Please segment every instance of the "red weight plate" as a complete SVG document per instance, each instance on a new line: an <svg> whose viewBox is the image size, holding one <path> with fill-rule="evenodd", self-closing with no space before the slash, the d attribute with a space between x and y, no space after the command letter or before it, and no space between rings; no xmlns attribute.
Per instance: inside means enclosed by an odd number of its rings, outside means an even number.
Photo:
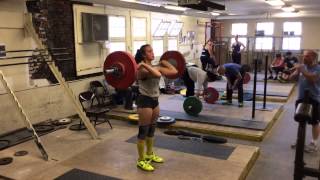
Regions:
<svg viewBox="0 0 320 180"><path fill-rule="evenodd" d="M173 66L175 66L178 71L179 72L175 75L171 76L167 76L167 78L172 79L177 79L178 77L182 77L186 67L186 62L184 57L180 52L176 51L167 51L161 56L160 60L166 60L170 62Z"/></svg>
<svg viewBox="0 0 320 180"><path fill-rule="evenodd" d="M243 78L243 84L248 84L250 82L251 78L250 74L249 73L245 73L244 77Z"/></svg>
<svg viewBox="0 0 320 180"><path fill-rule="evenodd" d="M219 93L215 88L209 87L205 90L204 95L204 99L207 103L212 104L214 104L219 98Z"/></svg>
<svg viewBox="0 0 320 180"><path fill-rule="evenodd" d="M137 69L137 65L135 60L133 56L130 54L126 52L120 51L116 51L108 55L104 63L104 72L108 69L115 67L121 69L121 75L109 74L104 73L106 80L109 84L115 88L120 89L126 89L133 84L136 78Z"/></svg>

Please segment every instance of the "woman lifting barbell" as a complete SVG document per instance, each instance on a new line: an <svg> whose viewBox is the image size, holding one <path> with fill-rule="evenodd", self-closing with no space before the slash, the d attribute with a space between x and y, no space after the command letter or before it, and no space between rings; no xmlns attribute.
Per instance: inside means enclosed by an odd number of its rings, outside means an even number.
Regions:
<svg viewBox="0 0 320 180"><path fill-rule="evenodd" d="M159 115L159 105L158 98L160 94L159 89L159 82L161 76L172 76L178 73L177 69L173 66L167 61L160 61L159 66L152 66L151 62L154 60L154 55L152 47L148 44L142 46L137 52L135 56L136 61L139 63L138 66L137 78L138 82L140 95L138 96L136 104L137 104L137 110L139 117L139 127L137 147L139 157L137 162L137 166L143 170L148 171L153 171L154 167L149 163L152 162L160 163L164 162L163 158L156 155L153 150L153 146L154 136L156 125L156 121ZM145 145L146 143L147 150L146 155L144 151Z"/></svg>

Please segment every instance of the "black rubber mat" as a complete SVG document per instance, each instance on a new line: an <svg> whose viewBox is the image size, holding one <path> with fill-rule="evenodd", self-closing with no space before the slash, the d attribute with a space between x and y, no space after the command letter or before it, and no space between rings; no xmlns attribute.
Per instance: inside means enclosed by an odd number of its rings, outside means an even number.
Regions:
<svg viewBox="0 0 320 180"><path fill-rule="evenodd" d="M78 169L73 169L54 179L57 180L121 180L118 178L112 177L98 174L82 170Z"/></svg>
<svg viewBox="0 0 320 180"><path fill-rule="evenodd" d="M33 138L32 135L34 134L26 128L22 128L2 135L0 135L0 149L4 149L21 143L25 142ZM38 136L42 136L55 131L63 128L63 126L53 126L49 129L48 127L48 131L37 132ZM6 147L5 145L4 147L4 143L7 143ZM51 125L44 125L49 127ZM34 125L34 127L36 126L38 125Z"/></svg>
<svg viewBox="0 0 320 180"><path fill-rule="evenodd" d="M220 116L206 115L200 113L198 117L191 116L183 112L179 112L164 110L160 110L160 115L163 116L169 116L175 118L176 120L187 121L202 123L213 124L223 126L233 127L240 128L255 130L264 130L266 129L268 124L264 121L256 121L246 120L238 118L229 118Z"/></svg>
<svg viewBox="0 0 320 180"><path fill-rule="evenodd" d="M181 95L174 95L167 99L171 100L175 100L184 101L185 99L186 98ZM279 104L267 102L267 106L272 109L280 108L282 106ZM244 101L252 101L252 94L246 94L245 92L244 97ZM252 107L252 102L244 102L244 107ZM224 105L222 104L226 101L224 100L219 100L214 104L219 105ZM238 104L237 100L234 99L232 105L226 105L229 106L237 106L238 108ZM213 106L213 104L209 104L202 101L203 103L203 107L208 107ZM264 103L260 101L256 101L256 106L262 106L263 104Z"/></svg>
<svg viewBox="0 0 320 180"><path fill-rule="evenodd" d="M203 156L210 157L217 159L227 160L234 150L235 148L233 147L222 145L217 144L200 142L196 141L186 140L181 140L176 137L166 136L160 135L156 135L155 137L154 146L160 148L191 154ZM133 143L136 143L137 139L135 135L129 139L125 142Z"/></svg>
<svg viewBox="0 0 320 180"><path fill-rule="evenodd" d="M280 97L288 97L289 95L289 93L272 92L268 92L267 90L267 96ZM224 88L216 88L219 93L222 93L227 90ZM259 96L263 96L264 94L264 92L262 91L256 91L256 95ZM253 94L253 91L251 90L244 90L244 93L248 93ZM234 94L237 94L237 92L234 92Z"/></svg>

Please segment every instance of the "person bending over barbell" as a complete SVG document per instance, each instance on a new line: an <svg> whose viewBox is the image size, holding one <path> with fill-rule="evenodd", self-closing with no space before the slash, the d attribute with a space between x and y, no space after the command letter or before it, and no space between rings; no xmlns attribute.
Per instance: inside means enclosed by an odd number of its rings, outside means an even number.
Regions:
<svg viewBox="0 0 320 180"><path fill-rule="evenodd" d="M229 105L233 104L232 103L232 97L233 91L234 89L238 89L238 105L239 107L243 107L243 78L246 72L249 72L250 69L248 65L241 65L234 63L226 63L228 64L220 65L217 70L220 75L222 75L226 76L227 80L227 88L226 86L227 92L227 102L224 104Z"/></svg>
<svg viewBox="0 0 320 180"><path fill-rule="evenodd" d="M152 47L148 44L147 44L140 47L135 56L136 61L139 63L138 68L137 77L140 95L138 96L136 104L137 104L137 110L139 117L139 127L137 147L139 157L137 162L137 166L143 170L148 171L153 171L154 167L149 162L155 162L160 163L164 162L163 158L156 155L153 150L153 142L156 125L156 121L159 115L159 105L158 98L160 94L159 87L160 76L170 76L174 75L178 73L177 69L173 66L167 61L161 60L159 66L152 66L151 61L155 60L154 59L154 53ZM144 153L145 143L147 147L147 154Z"/></svg>
<svg viewBox="0 0 320 180"><path fill-rule="evenodd" d="M187 89L186 92L186 97L194 96L195 95L198 97L202 95L204 90L208 87L208 81L212 82L214 80L211 80L207 74L207 72L195 66L187 66L184 73L183 78L184 83Z"/></svg>

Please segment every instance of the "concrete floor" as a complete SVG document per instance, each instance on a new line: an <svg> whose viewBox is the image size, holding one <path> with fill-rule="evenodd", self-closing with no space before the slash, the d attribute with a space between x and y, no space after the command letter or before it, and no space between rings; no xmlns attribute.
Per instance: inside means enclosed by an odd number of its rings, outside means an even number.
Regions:
<svg viewBox="0 0 320 180"><path fill-rule="evenodd" d="M16 150L27 150L31 153L27 156L14 159L14 163L7 166L0 166L0 174L17 179L25 179L20 177L30 177L26 179L52 179L75 167L94 172L129 179L154 179L154 176L139 171L135 168L127 169L128 164L122 162L130 160L129 166L134 166L135 149L133 144L123 143L123 141L134 134L135 128L128 128L125 122L114 121L116 129L111 131L106 125L99 125L98 130L103 140L92 141L86 131L80 132L74 132L66 130L60 130L43 137L42 138L45 145L54 160L48 162L44 162L32 141L1 151L1 156L11 156ZM293 179L293 164L295 151L289 147L296 140L297 123L293 121L294 108L293 104L297 93L295 91L284 108L284 112L280 118L276 123L263 142L255 142L232 139L229 140L230 145L241 144L242 151L251 150L237 155L233 154L227 161L215 160L208 160L208 158L190 155L179 157L178 153L166 150L157 150L170 161L164 165L160 165L157 178L164 179L236 179L245 167L244 162L248 161L253 146L260 147L260 155L258 159L247 177L248 180L286 180ZM319 151L318 153L305 155L305 160L308 165L312 167L318 167L319 159ZM121 152L121 161L117 160L118 153L115 152ZM101 156L92 156L96 158L91 159L92 155L101 153ZM310 135L310 131L308 131L307 140L309 143ZM122 173L122 167L129 173ZM113 137L117 137L118 140L114 141ZM132 152L128 152L129 145ZM238 160L245 159L242 163ZM171 167L175 167L173 173ZM190 171L185 171L186 167ZM117 146L120 142L122 145ZM111 161L114 163L106 163Z"/></svg>
<svg viewBox="0 0 320 180"><path fill-rule="evenodd" d="M136 167L135 163L137 158L136 145L133 143L127 143L126 140L136 135L137 131L136 125L128 125L128 123L119 121L113 121L114 129L110 130L106 124L102 124L97 127L101 140L92 140L86 131L76 132L65 129L59 130L44 136L41 138L50 156L51 160L47 162L42 160L40 155L32 140L1 151L1 156L12 156L16 150L27 150L31 154L21 157L14 157L14 161L10 164L6 166L0 166L0 174L9 178L27 180L47 180L55 178L74 168L80 169L99 174L106 175L122 179L162 179L199 179L232 180L243 179L248 172L248 169L257 156L258 148L252 146L232 144L229 143L222 146L230 146L235 148L227 159L220 159L158 148L154 148L156 152L166 159L166 163L159 165L155 165L157 169L152 173L143 172ZM157 133L162 134L159 129Z"/></svg>
<svg viewBox="0 0 320 180"><path fill-rule="evenodd" d="M260 147L261 152L259 157L253 168L246 179L251 180L288 180L293 179L293 175L294 159L295 151L290 148L290 145L296 140L297 132L297 123L293 120L294 108L294 102L296 99L296 90L291 96L288 102L284 107L284 111L281 117L276 123L263 142L259 143L246 141L236 140L230 140L231 142L236 143L243 144L252 145ZM319 165L319 158L320 153L309 154L305 153L305 162L312 167L317 168ZM310 133L311 129L310 126L308 129L306 143L308 143L311 137ZM313 178L305 178L308 179L315 179Z"/></svg>

